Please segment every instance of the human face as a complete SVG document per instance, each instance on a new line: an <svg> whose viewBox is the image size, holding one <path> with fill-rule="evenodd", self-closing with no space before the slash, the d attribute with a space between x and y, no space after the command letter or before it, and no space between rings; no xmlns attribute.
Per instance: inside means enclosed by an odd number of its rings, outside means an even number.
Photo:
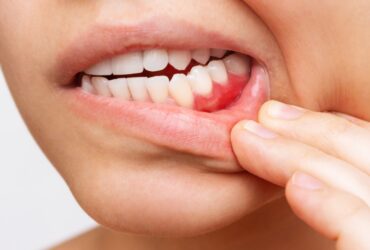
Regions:
<svg viewBox="0 0 370 250"><path fill-rule="evenodd" d="M17 105L36 140L67 183L80 205L101 224L120 231L161 235L195 235L218 229L234 222L281 195L280 189L243 171L235 159L229 141L230 128L239 120L244 118L255 119L259 107L266 99L271 98L317 110L348 113L366 119L370 119L369 103L370 87L367 76L370 65L370 31L368 31L370 3L366 0L338 4L334 1L286 1L282 4L272 1L203 0L173 1L42 1L0 0L0 58L6 78ZM215 48L239 52L251 58L251 70L246 58L232 62L227 69L229 74L242 69L237 76L247 82L238 103L222 111L212 112L201 112L177 105L127 101L117 98L98 96L96 88L105 83L96 83L92 94L82 90L79 74L85 71L91 75L103 75L110 74L87 69L95 64L120 55L154 48L189 50ZM202 109L202 105L191 103L193 108ZM196 103L201 103L202 99L196 96ZM234 90L224 88L224 94ZM99 95L104 94L104 89L99 89ZM167 72L149 74L171 74Z"/></svg>

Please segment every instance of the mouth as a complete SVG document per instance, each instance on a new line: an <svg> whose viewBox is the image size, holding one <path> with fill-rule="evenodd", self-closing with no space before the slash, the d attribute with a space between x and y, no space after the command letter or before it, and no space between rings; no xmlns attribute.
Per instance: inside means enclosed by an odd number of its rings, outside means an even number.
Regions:
<svg viewBox="0 0 370 250"><path fill-rule="evenodd" d="M233 125L243 119L256 119L260 107L269 98L269 78L263 57L248 46L224 37L219 33L209 31L185 22L172 20L168 23L162 16L161 21L148 21L134 26L110 25L96 25L83 34L66 49L60 56L56 70L62 95L67 107L78 117L94 126L102 126L124 140L125 136L133 137L182 154L197 156L202 159L206 168L213 171L230 172L239 172L243 170L236 161L231 147L229 135Z"/></svg>
<svg viewBox="0 0 370 250"><path fill-rule="evenodd" d="M117 56L100 62L81 73L77 83L85 92L99 96L112 97L125 101L148 102L159 104L176 105L180 107L206 112L213 112L227 108L240 96L250 77L251 59L247 56L219 49L176 50L155 49L151 49L143 51L136 51Z"/></svg>

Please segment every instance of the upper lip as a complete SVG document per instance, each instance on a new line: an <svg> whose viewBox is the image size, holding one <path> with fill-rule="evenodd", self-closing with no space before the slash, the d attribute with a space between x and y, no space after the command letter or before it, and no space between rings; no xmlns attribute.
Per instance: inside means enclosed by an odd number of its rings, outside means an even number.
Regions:
<svg viewBox="0 0 370 250"><path fill-rule="evenodd" d="M170 49L181 49L216 48L231 50L245 54L250 56L268 68L267 61L268 55L267 51L260 53L253 47L254 42L251 37L241 41L234 40L230 37L226 37L217 31L208 30L203 27L182 20L178 20L171 18L162 16L159 18L150 18L138 24L106 23L97 23L92 25L79 35L69 44L61 52L58 56L57 64L54 70L57 82L63 84L70 84L76 74L105 59L110 58L116 55L126 53L131 51L147 49L158 47Z"/></svg>
<svg viewBox="0 0 370 250"><path fill-rule="evenodd" d="M136 126L138 131L129 131L135 136L143 138L155 144L183 152L202 156L220 163L217 169L224 171L233 172L241 170L236 161L229 140L229 133L232 126L239 120L243 118L255 119L259 108L262 103L257 103L251 108L246 106L244 110L250 110L249 113L225 111L214 114L202 113L175 107L158 106L153 104L118 102L113 99L106 99L98 97L89 97L75 90L71 91L63 91L67 94L64 99L71 109L95 122L109 122L104 125L111 124L110 129L114 130L119 134L127 134L127 127L134 127L126 122L140 122ZM100 61L130 51L159 47L173 49L220 48L239 52L253 57L255 61L267 68L267 59L269 55L261 53L253 49L253 37L240 41L224 36L220 32L209 30L185 21L161 16L160 18L150 18L138 24L95 23L63 49L58 57L53 73L56 82L61 85L68 85L73 81L77 73L81 72ZM156 120L152 118L154 114L158 116ZM151 127L157 129L151 131ZM182 146L178 140L182 140ZM245 41L250 39L250 43Z"/></svg>

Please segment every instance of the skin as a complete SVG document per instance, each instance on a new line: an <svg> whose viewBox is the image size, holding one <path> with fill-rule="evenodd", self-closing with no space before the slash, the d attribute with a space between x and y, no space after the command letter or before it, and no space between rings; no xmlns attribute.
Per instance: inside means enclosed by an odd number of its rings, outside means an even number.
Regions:
<svg viewBox="0 0 370 250"><path fill-rule="evenodd" d="M202 249L244 249L246 245L254 249L270 249L279 245L283 249L322 249L334 248L334 243L324 237L337 241L338 248L345 249L353 245L360 249L370 243L364 237L369 224L369 157L363 149L369 148L370 88L368 73L370 66L370 16L366 14L370 9L370 3L365 0L339 3L329 0L317 2L307 1L237 0L197 1L93 1L0 1L0 61L13 96L30 130L46 154L66 181L79 203L92 217L105 226L62 245L58 249L80 249L84 247L91 249L115 249L124 246L130 249L174 249L187 249L202 246ZM267 50L271 55L271 99L303 107L303 113L285 108L274 108L284 114L284 118L272 118L269 109L278 106L279 102L267 102L260 111L259 122L266 130L262 138L243 121L234 128L231 135L234 150L240 164L248 171L259 177L248 177L242 174L235 176L204 172L197 169L192 158L128 136L123 142L105 129L75 118L62 104L57 95L59 89L53 82L52 65L61 49L88 24L109 19L136 22L145 17L129 14L141 10L157 15L173 13L173 7L183 10L175 14L184 18L191 16L194 23L228 34L233 39L242 39L248 33L261 32L269 43ZM356 118L342 118L335 114L323 113L329 111L339 112ZM254 23L257 30L245 30L245 23ZM168 183L167 174L176 179L177 183ZM158 158L164 156L168 159L165 163ZM150 162L151 169L144 168ZM283 189L276 186L285 187L285 199ZM256 49L263 49L256 43ZM228 20L227 29L224 20Z"/></svg>

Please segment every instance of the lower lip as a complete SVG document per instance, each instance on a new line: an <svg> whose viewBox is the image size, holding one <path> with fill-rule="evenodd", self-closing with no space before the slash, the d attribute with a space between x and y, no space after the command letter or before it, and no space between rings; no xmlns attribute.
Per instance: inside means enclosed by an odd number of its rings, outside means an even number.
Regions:
<svg viewBox="0 0 370 250"><path fill-rule="evenodd" d="M268 99L269 89L269 79L266 70L260 65L255 63L252 68L250 80L243 91L239 100L226 109L211 113L201 112L170 105L132 102L97 96L86 93L80 88L63 88L62 92L67 106L76 116L81 117L89 122L105 127L124 139L127 135L176 151L222 162L226 164L217 164L218 167L206 166L214 170L228 172L239 172L243 169L237 164L230 142L230 132L233 126L242 119L255 119L262 104Z"/></svg>

